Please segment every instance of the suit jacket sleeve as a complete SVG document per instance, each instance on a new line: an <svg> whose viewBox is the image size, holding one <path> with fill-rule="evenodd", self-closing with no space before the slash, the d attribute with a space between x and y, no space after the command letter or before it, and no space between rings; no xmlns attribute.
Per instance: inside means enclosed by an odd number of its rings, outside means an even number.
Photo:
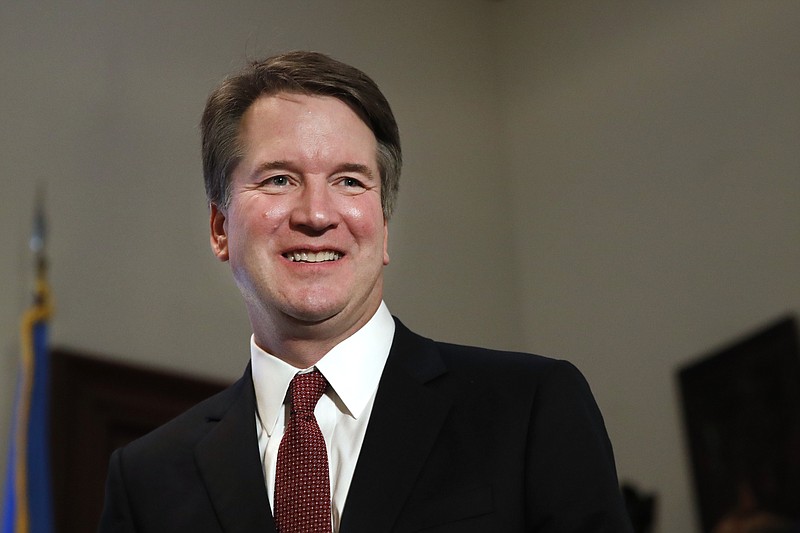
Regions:
<svg viewBox="0 0 800 533"><path fill-rule="evenodd" d="M528 483L529 513L527 522L535 532L615 532L629 532L631 528L620 494L612 450L602 417L586 381L577 369L567 362L559 361L553 363L537 388L531 412L526 478Z"/></svg>

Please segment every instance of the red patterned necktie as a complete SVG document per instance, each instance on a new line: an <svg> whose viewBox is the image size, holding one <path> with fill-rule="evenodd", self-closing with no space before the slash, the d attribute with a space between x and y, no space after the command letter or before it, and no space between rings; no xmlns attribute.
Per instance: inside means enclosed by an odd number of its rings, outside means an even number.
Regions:
<svg viewBox="0 0 800 533"><path fill-rule="evenodd" d="M314 415L315 406L327 387L327 381L318 370L307 373L297 374L290 383L289 392L292 407L288 424L278 449L274 497L275 501L275 518L277 529L280 533L331 533L331 506L328 462L325 441Z"/></svg>

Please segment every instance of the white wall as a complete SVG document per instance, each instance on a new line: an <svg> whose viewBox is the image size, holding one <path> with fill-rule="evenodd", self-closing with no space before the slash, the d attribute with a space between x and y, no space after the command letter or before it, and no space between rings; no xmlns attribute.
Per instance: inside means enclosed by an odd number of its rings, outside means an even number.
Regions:
<svg viewBox="0 0 800 533"><path fill-rule="evenodd" d="M248 321L226 267L209 253L196 124L209 89L247 58L293 48L321 49L370 73L387 93L400 123L406 159L398 213L393 221L386 297L390 307L414 329L445 340L527 350L572 359L586 373L604 411L622 476L660 494L660 533L696 530L673 383L677 365L800 304L798 277L800 217L797 90L800 4L786 0L669 3L451 0L408 2L373 1L73 2L67 10L54 0L32 4L0 3L0 117L0 182L3 186L0 245L0 435L7 435L18 346L17 319L27 300L31 275L27 245L36 183L46 185L53 284L57 303L53 342L143 364L232 380L241 372L247 356ZM6 438L1 439L0 469L4 469Z"/></svg>

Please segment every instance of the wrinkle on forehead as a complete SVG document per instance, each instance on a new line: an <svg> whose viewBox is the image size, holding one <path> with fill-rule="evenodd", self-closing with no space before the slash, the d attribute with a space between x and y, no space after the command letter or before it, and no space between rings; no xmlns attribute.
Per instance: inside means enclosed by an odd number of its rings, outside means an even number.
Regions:
<svg viewBox="0 0 800 533"><path fill-rule="evenodd" d="M327 171L321 164L332 159L339 159L338 164L361 165L370 169L369 176L377 178L377 141L368 126L347 104L333 97L287 93L280 93L276 95L263 96L256 100L246 112L242 120L240 137L245 145L245 150L257 158L268 152L270 161L285 161L301 163L320 171ZM354 129L362 131L372 145L370 152L376 156L368 161L361 161L355 156L360 150L343 137L343 131L348 131L352 135ZM263 121L269 121L269 128L265 130Z"/></svg>

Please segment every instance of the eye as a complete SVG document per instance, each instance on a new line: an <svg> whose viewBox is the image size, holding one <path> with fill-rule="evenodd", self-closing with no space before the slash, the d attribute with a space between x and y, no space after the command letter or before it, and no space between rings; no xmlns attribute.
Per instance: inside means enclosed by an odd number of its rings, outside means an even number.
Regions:
<svg viewBox="0 0 800 533"><path fill-rule="evenodd" d="M342 184L346 187L363 187L363 185L360 180L357 179L352 177L346 177L342 179Z"/></svg>
<svg viewBox="0 0 800 533"><path fill-rule="evenodd" d="M339 190L341 194L350 195L359 195L373 188L369 178L365 178L358 175L343 175L336 178L333 184Z"/></svg>
<svg viewBox="0 0 800 533"><path fill-rule="evenodd" d="M262 181L262 185L281 187L289 185L289 177L285 175L275 175L277 176L272 176Z"/></svg>
<svg viewBox="0 0 800 533"><path fill-rule="evenodd" d="M297 184L296 179L289 174L276 174L272 175L267 175L254 183L252 189L267 194L284 194L290 192Z"/></svg>

